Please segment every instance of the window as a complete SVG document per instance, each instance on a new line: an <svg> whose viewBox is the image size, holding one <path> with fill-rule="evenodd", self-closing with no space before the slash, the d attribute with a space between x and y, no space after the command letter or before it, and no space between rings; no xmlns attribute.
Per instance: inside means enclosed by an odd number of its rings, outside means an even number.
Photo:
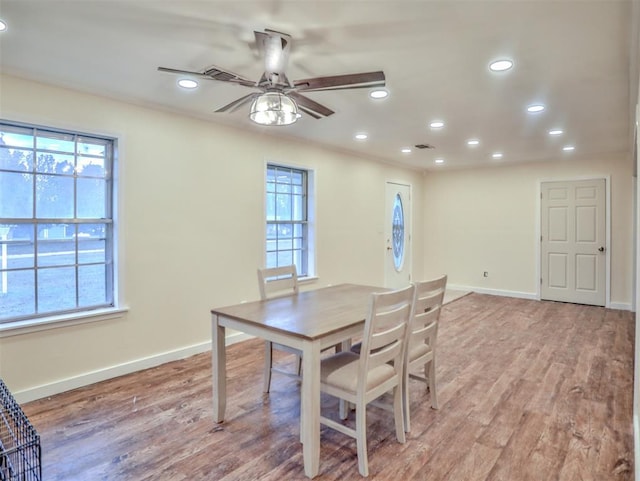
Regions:
<svg viewBox="0 0 640 481"><path fill-rule="evenodd" d="M0 323L89 310L114 306L113 227L113 173L114 140L0 121Z"/></svg>
<svg viewBox="0 0 640 481"><path fill-rule="evenodd" d="M309 171L277 165L267 164L266 193L266 268L295 264L300 278L310 275L308 199L308 185Z"/></svg>

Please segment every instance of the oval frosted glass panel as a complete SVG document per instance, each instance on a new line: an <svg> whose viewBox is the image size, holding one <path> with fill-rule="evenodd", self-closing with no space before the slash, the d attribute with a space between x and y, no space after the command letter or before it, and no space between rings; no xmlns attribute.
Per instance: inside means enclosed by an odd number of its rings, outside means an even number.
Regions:
<svg viewBox="0 0 640 481"><path fill-rule="evenodd" d="M398 272L402 269L404 258L404 245L405 233L404 212L402 200L400 194L397 193L394 202L392 218L392 241L393 245L394 267Z"/></svg>

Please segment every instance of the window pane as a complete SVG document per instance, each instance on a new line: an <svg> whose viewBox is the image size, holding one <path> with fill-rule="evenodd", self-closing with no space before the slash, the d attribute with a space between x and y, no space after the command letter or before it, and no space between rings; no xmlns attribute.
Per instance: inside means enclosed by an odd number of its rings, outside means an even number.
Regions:
<svg viewBox="0 0 640 481"><path fill-rule="evenodd" d="M106 207L105 197L107 190L107 185L106 180L94 178L79 178L76 180L77 192L77 218L83 218L100 219L106 217L105 209Z"/></svg>
<svg viewBox="0 0 640 481"><path fill-rule="evenodd" d="M69 155L48 153L44 154L40 153L37 155L36 166L36 172L45 173L52 173L72 176L74 173L74 155Z"/></svg>
<svg viewBox="0 0 640 481"><path fill-rule="evenodd" d="M76 306L76 280L74 267L64 267L60 268L47 268L38 270L38 280L37 284L38 300L38 313L45 313L74 309Z"/></svg>
<svg viewBox="0 0 640 481"><path fill-rule="evenodd" d="M302 253L299 251L294 251L294 263L298 266L303 266L300 270L300 275L306 275L307 273L305 265L303 262L302 257Z"/></svg>
<svg viewBox="0 0 640 481"><path fill-rule="evenodd" d="M276 191L279 193L291 193L291 185L287 184L282 184L280 183L276 185Z"/></svg>
<svg viewBox="0 0 640 481"><path fill-rule="evenodd" d="M276 220L292 220L291 203L291 196L284 194L276 194Z"/></svg>
<svg viewBox="0 0 640 481"><path fill-rule="evenodd" d="M38 267L47 266L53 266L74 265L76 262L75 247L75 241L72 237L74 234L74 228L65 224L44 224L39 226L37 246L37 263Z"/></svg>
<svg viewBox="0 0 640 481"><path fill-rule="evenodd" d="M35 279L34 270L20 270L16 271L8 271L0 272L0 312L0 319L6 319L27 316L35 312Z"/></svg>
<svg viewBox="0 0 640 481"><path fill-rule="evenodd" d="M290 265L294 263L293 258L292 252L290 251L280 251L282 252L278 252L278 264L276 265L281 266Z"/></svg>
<svg viewBox="0 0 640 481"><path fill-rule="evenodd" d="M62 152L75 153L75 144L74 135L54 132L39 131L36 140L36 148L39 150L48 150Z"/></svg>
<svg viewBox="0 0 640 481"><path fill-rule="evenodd" d="M5 172L0 171L0 218L33 218L33 188L32 183L34 175Z"/></svg>
<svg viewBox="0 0 640 481"><path fill-rule="evenodd" d="M33 224L9 225L11 224L0 224L0 269L34 268L34 263Z"/></svg>
<svg viewBox="0 0 640 481"><path fill-rule="evenodd" d="M292 184L299 186L302 186L303 182L303 173L300 171L293 171L291 176L291 180Z"/></svg>
<svg viewBox="0 0 640 481"><path fill-rule="evenodd" d="M268 221L272 221L276 219L276 211L275 198L275 194L269 193L267 193L266 200L266 217Z"/></svg>
<svg viewBox="0 0 640 481"><path fill-rule="evenodd" d="M82 156L78 156L77 161L76 172L78 176L95 177L101 178L105 177L105 172L104 159L99 159L91 157Z"/></svg>
<svg viewBox="0 0 640 481"><path fill-rule="evenodd" d="M104 236L105 226L93 224L91 225L79 225L77 237L78 245L78 263L82 264L95 263L102 263L106 262L106 240Z"/></svg>
<svg viewBox="0 0 640 481"><path fill-rule="evenodd" d="M19 171L31 171L33 168L33 152L30 150L19 149L3 147L0 141L0 169Z"/></svg>
<svg viewBox="0 0 640 481"><path fill-rule="evenodd" d="M102 265L79 266L78 271L79 299L79 306L84 307L103 305L108 302L106 295L106 267L103 263Z"/></svg>
<svg viewBox="0 0 640 481"><path fill-rule="evenodd" d="M278 266L277 261L277 253L275 252L268 252L266 255L266 266L267 268L276 267Z"/></svg>
<svg viewBox="0 0 640 481"><path fill-rule="evenodd" d="M291 220L296 220L300 221L304 219L305 215L304 208L304 200L302 196L292 195L292 204L293 210Z"/></svg>
<svg viewBox="0 0 640 481"><path fill-rule="evenodd" d="M42 218L72 218L74 213L74 197L73 193L74 179L71 177L66 177L50 175L36 175L36 216Z"/></svg>
<svg viewBox="0 0 640 481"><path fill-rule="evenodd" d="M34 138L32 134L33 130L29 128L8 125L0 125L0 145L19 147L34 148Z"/></svg>

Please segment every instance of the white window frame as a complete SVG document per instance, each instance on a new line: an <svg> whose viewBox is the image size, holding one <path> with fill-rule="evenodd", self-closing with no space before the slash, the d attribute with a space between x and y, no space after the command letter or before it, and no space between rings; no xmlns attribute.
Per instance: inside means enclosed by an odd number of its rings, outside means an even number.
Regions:
<svg viewBox="0 0 640 481"><path fill-rule="evenodd" d="M120 305L120 300L118 258L118 228L117 215L118 211L117 192L118 138L113 136L18 122L0 118L1 123L19 128L33 129L34 135L39 131L43 131L73 136L77 138L92 138L111 142L110 164L104 166L110 170L108 176L109 190L106 202L107 213L100 223L107 219L110 226L110 233L105 247L111 270L110 279L107 285L109 302L93 307L78 307L66 311L62 310L7 319L0 322L0 338L90 322L119 318L129 309ZM52 219L36 218L24 220L36 223L44 223ZM85 220L78 222L74 214L74 219L69 224L90 222L95 219ZM77 205L77 199L74 199L74 212ZM68 223L70 219L57 219ZM0 222L5 222L8 218L1 218ZM34 153L39 151L34 148ZM33 269L38 269L36 264Z"/></svg>
<svg viewBox="0 0 640 481"><path fill-rule="evenodd" d="M262 246L264 258L263 266L267 266L267 259L268 249L267 245L268 225L272 222L267 219L267 186L268 170L271 168L278 168L287 169L304 172L306 177L306 190L305 194L306 202L306 219L304 232L307 238L303 241L305 252L302 260L307 264L299 269L299 278L301 282L316 279L315 239L315 172L308 167L275 161L267 160L265 164L264 177L264 193L263 197L264 203L263 211L264 225L264 233Z"/></svg>

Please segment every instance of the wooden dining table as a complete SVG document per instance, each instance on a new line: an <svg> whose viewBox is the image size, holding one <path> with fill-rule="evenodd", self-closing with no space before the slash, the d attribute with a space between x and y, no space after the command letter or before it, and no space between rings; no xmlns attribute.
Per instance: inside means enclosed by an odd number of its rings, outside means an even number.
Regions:
<svg viewBox="0 0 640 481"><path fill-rule="evenodd" d="M351 284L342 284L313 290L303 291L292 295L212 309L212 363L214 420L219 423L224 421L226 406L226 362L225 327L298 349L302 352L302 376L300 425L305 475L311 479L319 473L320 437L320 353L323 348L348 341L362 335L369 305L369 298L372 293L387 290L379 287Z"/></svg>

